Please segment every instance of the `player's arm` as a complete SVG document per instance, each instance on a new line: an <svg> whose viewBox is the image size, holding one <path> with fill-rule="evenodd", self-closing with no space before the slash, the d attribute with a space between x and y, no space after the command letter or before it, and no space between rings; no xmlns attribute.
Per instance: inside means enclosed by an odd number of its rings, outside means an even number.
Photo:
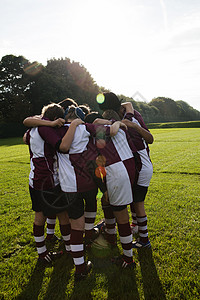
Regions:
<svg viewBox="0 0 200 300"><path fill-rule="evenodd" d="M25 132L23 138L24 145L25 144L27 144L26 140L27 132Z"/></svg>
<svg viewBox="0 0 200 300"><path fill-rule="evenodd" d="M93 124L106 125L112 125L112 121L111 121L104 119L102 119L98 118L94 120Z"/></svg>
<svg viewBox="0 0 200 300"><path fill-rule="evenodd" d="M30 143L30 130L32 129L28 129L24 134L23 136L23 140L24 144L29 145Z"/></svg>
<svg viewBox="0 0 200 300"><path fill-rule="evenodd" d="M66 133L63 137L61 142L59 146L59 150L62 152L68 152L69 149L73 140L76 129L77 126L84 123L81 119L77 118L78 119L73 120L70 125L69 128Z"/></svg>
<svg viewBox="0 0 200 300"><path fill-rule="evenodd" d="M126 103L122 103L121 105L125 110L126 113L130 113L134 114L134 110L133 106L131 102L124 102Z"/></svg>
<svg viewBox="0 0 200 300"><path fill-rule="evenodd" d="M121 121L126 125L126 126L134 128L144 139L148 144L152 144L154 140L153 135L147 130L135 123L130 121L131 120L125 119Z"/></svg>
<svg viewBox="0 0 200 300"><path fill-rule="evenodd" d="M110 136L112 137L116 135L120 127L121 128L127 129L127 128L126 124L120 121L117 121L113 123L110 127Z"/></svg>
<svg viewBox="0 0 200 300"><path fill-rule="evenodd" d="M38 116L35 116L31 117L27 117L23 122L23 124L27 127L36 127L43 126L56 127L60 127L64 125L65 124L65 120L61 118L59 118L53 121L41 119L42 118Z"/></svg>

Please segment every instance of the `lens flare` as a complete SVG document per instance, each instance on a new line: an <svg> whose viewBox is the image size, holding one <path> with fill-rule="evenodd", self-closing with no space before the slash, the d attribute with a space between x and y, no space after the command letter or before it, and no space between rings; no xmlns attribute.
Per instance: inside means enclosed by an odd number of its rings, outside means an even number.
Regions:
<svg viewBox="0 0 200 300"><path fill-rule="evenodd" d="M96 97L96 99L97 103L102 104L105 100L105 96L101 93L99 93Z"/></svg>
<svg viewBox="0 0 200 300"><path fill-rule="evenodd" d="M39 73L39 71L40 73L43 67L42 64L38 63L39 62L35 62L29 65L24 67L24 72L29 75L33 75L33 76Z"/></svg>
<svg viewBox="0 0 200 300"><path fill-rule="evenodd" d="M97 148L101 149L105 147L106 143L104 139L98 139L96 143Z"/></svg>
<svg viewBox="0 0 200 300"><path fill-rule="evenodd" d="M95 173L96 177L101 178L103 182L103 178L106 176L106 171L104 167L99 166L95 169Z"/></svg>
<svg viewBox="0 0 200 300"><path fill-rule="evenodd" d="M98 166L105 167L106 161L106 160L105 156L101 155L98 155L97 159L96 157L96 162Z"/></svg>

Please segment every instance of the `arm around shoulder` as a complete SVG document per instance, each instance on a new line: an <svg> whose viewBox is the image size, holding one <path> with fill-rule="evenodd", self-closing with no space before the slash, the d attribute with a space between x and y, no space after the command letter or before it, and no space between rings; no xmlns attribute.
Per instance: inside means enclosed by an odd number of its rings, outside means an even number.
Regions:
<svg viewBox="0 0 200 300"><path fill-rule="evenodd" d="M41 117L35 116L31 117L27 117L23 122L23 124L27 127L32 127L45 126L56 127L60 127L64 125L65 124L65 120L61 118L59 118L53 121L41 119Z"/></svg>
<svg viewBox="0 0 200 300"><path fill-rule="evenodd" d="M72 121L70 125L68 130L62 139L61 143L59 147L59 150L62 152L68 152L70 148L71 144L73 140L76 129L77 126L84 123L81 119L76 119Z"/></svg>

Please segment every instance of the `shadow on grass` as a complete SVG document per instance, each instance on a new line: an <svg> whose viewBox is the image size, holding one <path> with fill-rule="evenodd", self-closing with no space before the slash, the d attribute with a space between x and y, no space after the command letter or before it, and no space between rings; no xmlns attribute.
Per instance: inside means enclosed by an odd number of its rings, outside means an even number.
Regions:
<svg viewBox="0 0 200 300"><path fill-rule="evenodd" d="M73 261L71 256L69 254L65 254L58 260L57 260L52 273L51 276L50 282L48 284L47 290L43 299L46 300L63 299L67 299L66 297L66 293L67 285L71 279L71 271L74 267Z"/></svg>
<svg viewBox="0 0 200 300"><path fill-rule="evenodd" d="M80 281L81 282L74 282L73 280L72 286L71 284L72 289L68 294L68 298L64 298L66 299L75 300L86 300L99 299L93 297L93 292L96 284L96 280L94 271L94 267L92 270L85 279Z"/></svg>
<svg viewBox="0 0 200 300"><path fill-rule="evenodd" d="M157 299L162 300L166 299L166 297L162 287L154 262L152 255L152 250L151 248L149 249L142 249L138 250L138 257L140 264L142 277L144 294L145 298L150 300L153 299Z"/></svg>
<svg viewBox="0 0 200 300"><path fill-rule="evenodd" d="M54 268L52 273L51 278L44 296L42 299L50 300L59 299L66 299L66 286L71 277L71 269L74 267L71 256L64 255L60 259L55 262L53 266ZM41 291L42 286L45 275L45 269L48 268L48 265L42 264L37 262L31 277L27 285L22 292L22 293L15 298L17 300L39 300L39 295Z"/></svg>
<svg viewBox="0 0 200 300"><path fill-rule="evenodd" d="M43 278L45 270L45 266L38 262L37 262L31 277L27 285L20 295L17 296L16 299L19 300L29 299L34 300L38 299L43 280Z"/></svg>
<svg viewBox="0 0 200 300"><path fill-rule="evenodd" d="M120 300L124 299L129 300L129 299L134 300L138 300L140 299L136 281L135 269L122 269L121 267L117 266L111 262L111 257L115 256L120 254L119 249L115 249L115 252L111 251L109 256L105 257L98 257L93 254L92 260L94 265L93 271L94 281L93 285L95 286L95 298L90 299L99 299ZM98 296L98 288L101 292Z"/></svg>

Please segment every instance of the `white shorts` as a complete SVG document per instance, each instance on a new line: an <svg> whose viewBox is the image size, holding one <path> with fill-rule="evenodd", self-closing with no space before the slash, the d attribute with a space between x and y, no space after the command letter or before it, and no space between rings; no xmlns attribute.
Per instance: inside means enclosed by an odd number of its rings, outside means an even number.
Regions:
<svg viewBox="0 0 200 300"><path fill-rule="evenodd" d="M108 193L109 201L111 205L117 206L126 205L130 204L133 200L133 196L132 187L127 170L125 166L122 161L121 161L106 167L106 181Z"/></svg>
<svg viewBox="0 0 200 300"><path fill-rule="evenodd" d="M147 150L146 149L138 151L139 154L141 159L142 167L139 173L137 184L146 187L148 187L153 174L153 167L150 159L147 153Z"/></svg>

